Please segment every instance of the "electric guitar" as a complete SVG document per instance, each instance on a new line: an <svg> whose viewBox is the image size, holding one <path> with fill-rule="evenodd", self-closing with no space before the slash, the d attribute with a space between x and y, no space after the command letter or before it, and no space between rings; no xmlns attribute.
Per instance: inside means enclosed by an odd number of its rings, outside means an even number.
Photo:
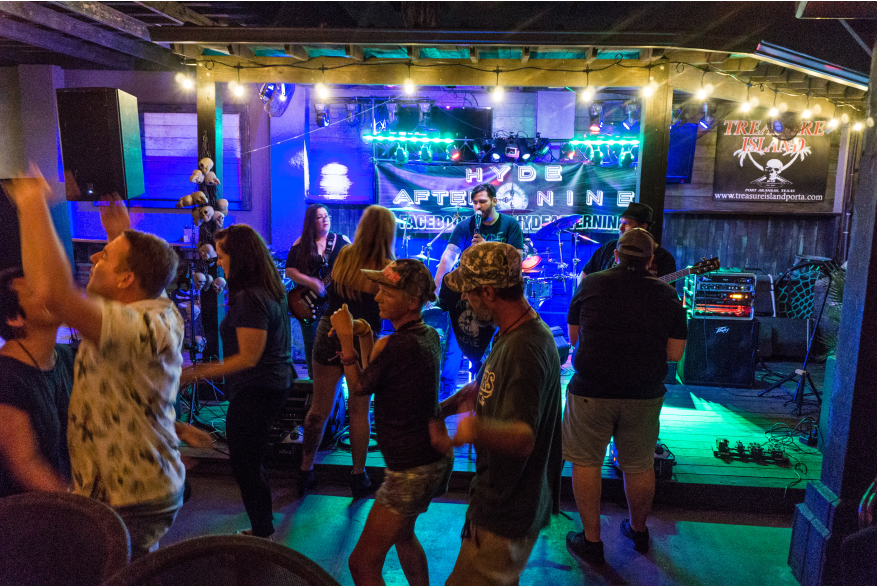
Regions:
<svg viewBox="0 0 877 587"><path fill-rule="evenodd" d="M667 283L671 283L684 277L690 274L698 275L719 269L720 265L719 258L715 257L711 259L702 258L703 260L690 267L673 273L658 277L658 279Z"/></svg>
<svg viewBox="0 0 877 587"><path fill-rule="evenodd" d="M328 301L327 296L320 296L308 287L302 285L298 285L287 293L287 298L289 313L307 325L312 324L319 319ZM331 273L327 271L328 266L324 265L319 271L317 276L321 278L326 287L332 282ZM322 275L325 271L326 275Z"/></svg>

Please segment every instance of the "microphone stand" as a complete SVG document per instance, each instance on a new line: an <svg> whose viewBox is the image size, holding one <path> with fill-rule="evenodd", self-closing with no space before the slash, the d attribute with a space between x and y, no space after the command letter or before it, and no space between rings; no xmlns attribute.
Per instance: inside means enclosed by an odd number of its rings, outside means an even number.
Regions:
<svg viewBox="0 0 877 587"><path fill-rule="evenodd" d="M450 223L446 226L428 243L425 246L422 250L422 254L426 256L427 263L426 264L429 269L429 263L432 259L430 255L433 244L452 226L456 226L456 225L461 219L459 212L455 212L453 219L458 222Z"/></svg>

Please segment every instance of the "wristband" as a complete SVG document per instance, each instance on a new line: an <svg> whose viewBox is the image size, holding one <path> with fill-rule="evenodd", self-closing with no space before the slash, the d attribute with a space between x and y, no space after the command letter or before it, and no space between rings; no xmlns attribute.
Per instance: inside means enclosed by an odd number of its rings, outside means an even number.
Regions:
<svg viewBox="0 0 877 587"><path fill-rule="evenodd" d="M358 354L355 350L351 356L347 357L342 353L339 353L339 357L340 361L343 366L348 366L353 365L357 363L359 358Z"/></svg>

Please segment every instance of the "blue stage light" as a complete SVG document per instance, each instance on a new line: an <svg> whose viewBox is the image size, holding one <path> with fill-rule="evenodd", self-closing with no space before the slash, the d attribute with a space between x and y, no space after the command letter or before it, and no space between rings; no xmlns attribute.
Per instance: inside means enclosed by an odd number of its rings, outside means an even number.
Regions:
<svg viewBox="0 0 877 587"><path fill-rule="evenodd" d="M426 144L423 144L420 150L420 160L427 163L432 161L433 157L432 149Z"/></svg>

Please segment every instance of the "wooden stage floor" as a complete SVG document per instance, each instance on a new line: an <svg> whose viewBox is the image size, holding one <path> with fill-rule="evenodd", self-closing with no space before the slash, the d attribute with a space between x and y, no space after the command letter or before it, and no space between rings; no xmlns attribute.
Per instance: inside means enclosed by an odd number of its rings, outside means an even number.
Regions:
<svg viewBox="0 0 877 587"><path fill-rule="evenodd" d="M800 432L793 432L805 417L819 418L818 405L805 405L803 416L794 415L794 404L787 404L795 390L794 382L759 398L758 393L778 378L770 371L763 369L756 372L756 389L741 389L685 385L668 385L661 417L660 440L677 459L672 478L658 481L655 501L673 505L747 511L788 512L802 500L807 481L820 479L822 453L799 441ZM729 439L732 449L739 440L747 447L752 444L781 447L790 462L786 465L738 458L717 458L714 454L717 439ZM349 473L350 455L342 446L319 452L316 462L320 475L336 477L340 481ZM455 449L454 488L466 488L475 470L475 451L466 445ZM607 450L607 459L603 467L604 499L623 501L622 480L613 467ZM227 458L224 443L218 440L215 450L184 449L184 454L201 462ZM290 458L272 462L272 475L294 475L298 465ZM384 462L379 450L369 452L367 466L372 477L381 478ZM794 363L771 363L767 366L774 372L787 373L801 366ZM202 408L201 419L209 421L211 412L221 417L224 405L213 405ZM810 365L816 387L821 390L824 365ZM570 491L571 465L565 462L563 490ZM573 372L567 362L562 380L563 390ZM448 420L449 430L455 429L456 417ZM809 422L804 422L799 428L809 429Z"/></svg>

